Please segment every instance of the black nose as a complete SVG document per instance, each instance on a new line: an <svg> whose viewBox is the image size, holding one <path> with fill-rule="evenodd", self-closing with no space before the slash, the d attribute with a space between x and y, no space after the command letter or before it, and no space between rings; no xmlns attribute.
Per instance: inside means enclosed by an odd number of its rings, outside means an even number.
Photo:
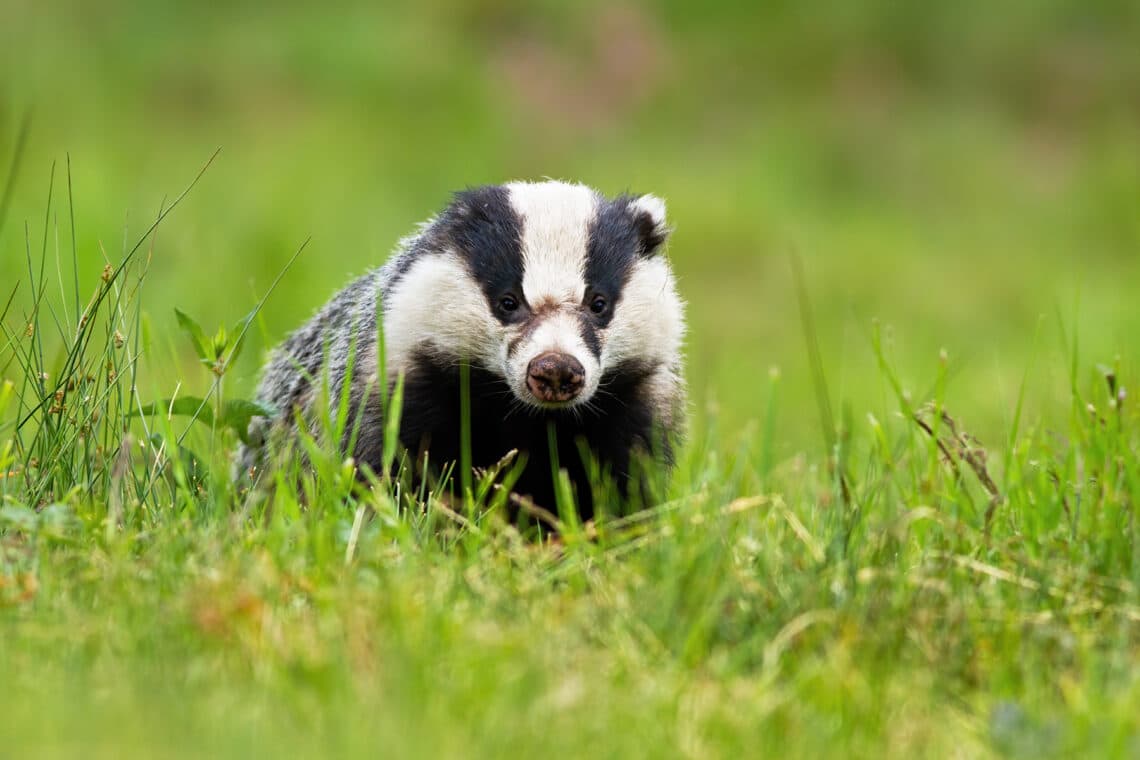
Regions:
<svg viewBox="0 0 1140 760"><path fill-rule="evenodd" d="M534 397L543 402L552 403L569 401L579 394L584 384L585 370L579 361L570 355L552 352L546 352L532 359L528 366L527 386Z"/></svg>

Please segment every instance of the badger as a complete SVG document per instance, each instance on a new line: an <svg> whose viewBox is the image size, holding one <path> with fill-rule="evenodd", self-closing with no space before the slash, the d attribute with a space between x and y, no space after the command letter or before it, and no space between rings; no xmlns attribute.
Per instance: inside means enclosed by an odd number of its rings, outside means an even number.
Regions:
<svg viewBox="0 0 1140 760"><path fill-rule="evenodd" d="M681 353L685 328L683 307L664 248L669 232L664 201L653 195L623 195L611 199L584 185L547 180L478 187L455 193L449 205L402 242L387 263L354 280L271 353L256 395L259 403L276 411L274 417L256 419L239 454L239 470L256 479L272 460L272 442L293 438L299 421L335 413L338 400L346 397L355 435L340 441L345 453L380 474L385 426L380 382L391 390L402 377L403 398L398 437L412 461L426 461L434 471L461 460L463 430L469 430L470 464L490 468L513 450L525 459L512 492L550 510L557 508L552 456L568 475L581 519L595 515L590 473L607 473L625 500L638 462L645 458L668 471L684 429L685 397ZM461 425L466 410L470 426Z"/></svg>

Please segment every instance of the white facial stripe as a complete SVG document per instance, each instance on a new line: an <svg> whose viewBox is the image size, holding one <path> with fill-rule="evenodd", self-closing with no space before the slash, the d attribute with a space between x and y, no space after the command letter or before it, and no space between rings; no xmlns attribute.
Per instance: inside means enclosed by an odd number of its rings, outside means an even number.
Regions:
<svg viewBox="0 0 1140 760"><path fill-rule="evenodd" d="M510 384L520 399L531 400L532 396L525 386L530 360L548 352L567 354L578 360L585 370L584 385L578 397L571 405L580 401L588 401L596 391L601 377L601 366L585 344L580 333L578 318L573 309L564 309L547 315L531 334L518 347L508 362L507 375Z"/></svg>
<svg viewBox="0 0 1140 760"><path fill-rule="evenodd" d="M456 255L445 253L421 256L393 287L384 304L385 346L390 377L408 365L415 350L424 343L437 355L458 359L464 355L493 367L500 361L503 329L490 313L482 290Z"/></svg>
<svg viewBox="0 0 1140 760"><path fill-rule="evenodd" d="M523 221L522 251L524 262L523 295L533 307L551 301L555 303L580 303L585 293L584 273L589 240L589 225L594 215L597 201L594 191L584 186L557 182L515 183L507 185L512 205Z"/></svg>
<svg viewBox="0 0 1140 760"><path fill-rule="evenodd" d="M676 291L674 278L666 260L660 257L635 262L614 313L614 317L604 334L602 350L602 365L610 367L628 360L667 362L679 354L684 334L683 305Z"/></svg>
<svg viewBox="0 0 1140 760"><path fill-rule="evenodd" d="M580 354L586 353L586 348L579 332L577 319L575 315L563 311L559 311L544 318L538 327L533 331L528 342L534 347L532 356L542 352L551 351L570 354L581 360Z"/></svg>
<svg viewBox="0 0 1140 760"><path fill-rule="evenodd" d="M538 403L527 389L527 373L530 361L548 352L564 353L576 359L586 371L583 388L576 399L570 402L567 406L592 399L602 378L602 367L581 337L577 313L571 309L563 309L547 315L514 353L507 365L507 381L520 399Z"/></svg>

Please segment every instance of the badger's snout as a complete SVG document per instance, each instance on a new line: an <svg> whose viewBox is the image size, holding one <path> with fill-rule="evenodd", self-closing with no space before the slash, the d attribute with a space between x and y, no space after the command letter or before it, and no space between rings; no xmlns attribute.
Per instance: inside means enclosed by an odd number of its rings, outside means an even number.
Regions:
<svg viewBox="0 0 1140 760"><path fill-rule="evenodd" d="M574 357L565 353L547 352L532 359L528 365L526 385L531 394L538 400L545 403L558 403L570 401L579 395L583 387L585 378L585 370L580 362Z"/></svg>

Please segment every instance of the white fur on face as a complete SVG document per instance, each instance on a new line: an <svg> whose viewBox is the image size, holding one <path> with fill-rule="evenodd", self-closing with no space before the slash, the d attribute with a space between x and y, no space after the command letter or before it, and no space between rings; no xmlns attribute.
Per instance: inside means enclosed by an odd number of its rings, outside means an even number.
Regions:
<svg viewBox="0 0 1140 760"><path fill-rule="evenodd" d="M602 342L602 366L614 366L624 361L642 361L654 364L668 364L679 355L684 334L683 305L676 291L674 277L667 261L662 257L658 256L650 259L642 259L635 262Z"/></svg>
<svg viewBox="0 0 1140 760"><path fill-rule="evenodd" d="M426 349L447 363L469 358L502 375L518 399L532 406L549 407L588 403L597 390L605 370L628 360L660 365L660 381L670 388L678 382L673 373L684 335L683 309L669 264L662 256L635 259L609 325L599 332L600 357L596 358L582 339L580 324L587 284L584 279L591 224L597 212L598 196L588 187L557 182L507 184L511 203L521 220L523 269L522 295L535 313L537 323L504 325L495 317L480 284L475 281L458 253L448 251L419 257L386 295L384 327L390 377L409 365L415 351ZM546 352L564 353L576 358L585 370L584 385L579 395L565 405L539 403L526 384L530 361ZM649 194L632 201L633 208L650 214L662 239L667 232L664 201ZM512 340L527 332L512 353L507 350Z"/></svg>
<svg viewBox="0 0 1140 760"><path fill-rule="evenodd" d="M675 280L668 262L661 254L651 258L635 260L603 343L603 366L613 366L625 361L640 361L661 366L670 373L675 359L679 355L685 331L683 305L676 291ZM649 214L654 224L654 233L663 241L669 234L665 202L655 195L648 194L639 197L631 203L631 209Z"/></svg>
<svg viewBox="0 0 1140 760"><path fill-rule="evenodd" d="M538 326L516 349L513 356L506 357L506 368L505 377L517 397L527 403L542 407L569 407L588 402L597 390L602 374L601 364L585 344L580 333L577 306L566 306L543 315ZM558 404L541 402L533 396L527 386L528 367L531 360L547 352L552 352L570 355L577 359L584 369L584 384L578 395L567 403Z"/></svg>
<svg viewBox="0 0 1140 760"><path fill-rule="evenodd" d="M596 193L588 187L558 182L516 183L507 185L511 203L522 220L522 252L524 264L523 295L532 308L538 308L544 303L581 303L585 294L584 273L589 241L589 225L594 216L597 203Z"/></svg>
<svg viewBox="0 0 1140 760"><path fill-rule="evenodd" d="M457 361L466 357L493 367L501 364L505 329L490 313L483 291L456 254L450 252L421 256L392 288L384 303L384 335L389 375L393 377L401 369L408 368L414 351L424 347L436 355L450 361Z"/></svg>
<svg viewBox="0 0 1140 760"><path fill-rule="evenodd" d="M566 353L578 360L585 370L584 386L577 397L562 407L589 401L601 380L601 366L581 338L578 319L586 288L584 274L589 242L589 229L596 212L598 201L596 193L588 187L560 182L538 183L513 183L507 186L511 203L523 223L521 244L524 267L522 294L540 321L538 325L505 361L505 377L517 396L525 402L541 406L555 406L537 402L526 387L529 362L544 352Z"/></svg>

